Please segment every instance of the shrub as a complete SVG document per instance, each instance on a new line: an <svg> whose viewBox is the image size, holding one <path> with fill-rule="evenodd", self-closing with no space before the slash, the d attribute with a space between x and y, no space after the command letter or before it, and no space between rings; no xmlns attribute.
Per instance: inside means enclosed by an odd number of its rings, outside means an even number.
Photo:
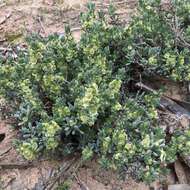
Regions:
<svg viewBox="0 0 190 190"><path fill-rule="evenodd" d="M128 29L131 41L131 45L130 47L133 57L130 61L134 63L135 62L142 66L146 74L147 73L156 74L167 77L173 80L178 81L190 81L190 70L189 57L190 53L189 48L190 47L189 28L190 21L189 20L190 6L190 2L187 0L183 1L177 0L172 0L170 4L161 4L161 0L140 0L139 3L138 16L133 19L131 25Z"/></svg>
<svg viewBox="0 0 190 190"><path fill-rule="evenodd" d="M187 48L174 44L174 35L165 16L169 16L168 11L160 10L160 2L155 0L152 5L144 1L140 1L140 16L135 17L133 22L127 27L118 26L115 22L116 17L110 8L111 16L108 20L103 12L96 13L93 3L88 5L88 12L81 15L83 33L80 40L77 44L71 34L69 27L67 27L65 36L54 35L44 38L37 36L31 36L28 40L28 46L27 51L17 51L17 58L10 56L5 60L2 56L0 63L1 68L0 73L0 93L10 104L20 130L20 140L16 146L26 159L32 159L41 153L71 153L75 151L82 151L83 161L92 158L94 154L98 154L100 163L105 167L127 172L135 178L149 182L166 172L166 165L175 161L177 154L183 152L189 153L189 142L190 138L189 131L175 131L170 141L166 141L166 132L158 126L157 106L159 102L160 93L143 93L131 89L131 84L138 80L138 74L160 74L176 80L188 80L188 71L189 67L186 63L186 57L189 53ZM187 12L181 12L184 5L177 1L178 5L175 9L182 21ZM111 24L108 22L111 17Z"/></svg>

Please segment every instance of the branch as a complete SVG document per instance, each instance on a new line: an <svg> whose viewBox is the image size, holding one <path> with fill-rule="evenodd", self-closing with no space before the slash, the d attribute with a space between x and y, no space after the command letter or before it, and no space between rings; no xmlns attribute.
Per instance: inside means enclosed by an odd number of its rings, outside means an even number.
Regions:
<svg viewBox="0 0 190 190"><path fill-rule="evenodd" d="M0 163L0 169L26 169L30 167L33 167L35 165L32 163Z"/></svg>
<svg viewBox="0 0 190 190"><path fill-rule="evenodd" d="M8 19L12 16L12 15L11 11L10 14L9 12L1 22L0 20L0 25L5 23L7 20Z"/></svg>
<svg viewBox="0 0 190 190"><path fill-rule="evenodd" d="M7 153L13 148L11 147L9 147L9 148L5 150L0 153L0 156L2 156Z"/></svg>

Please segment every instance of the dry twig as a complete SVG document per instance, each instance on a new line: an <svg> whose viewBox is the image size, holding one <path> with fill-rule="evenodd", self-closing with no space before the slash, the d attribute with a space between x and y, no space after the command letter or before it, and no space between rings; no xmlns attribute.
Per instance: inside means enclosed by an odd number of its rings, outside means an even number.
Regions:
<svg viewBox="0 0 190 190"><path fill-rule="evenodd" d="M6 6L6 3L2 3L0 6L1 9L3 7Z"/></svg>
<svg viewBox="0 0 190 190"><path fill-rule="evenodd" d="M77 168L78 170L78 159L75 158L70 161L67 161L69 162L64 164L66 165L62 167L56 176L49 179L48 180L45 185L45 189L47 190L51 190L55 185L58 181L66 179L68 176L68 175L72 176L71 173L73 173L74 169L76 169Z"/></svg>
<svg viewBox="0 0 190 190"><path fill-rule="evenodd" d="M89 190L89 189L85 183L81 181L77 175L78 174L74 174L74 176L77 181L78 185L79 185L81 190Z"/></svg>
<svg viewBox="0 0 190 190"><path fill-rule="evenodd" d="M8 19L12 16L12 15L11 11L10 14L9 12L1 22L0 20L0 25L5 23L7 20Z"/></svg>
<svg viewBox="0 0 190 190"><path fill-rule="evenodd" d="M33 167L35 165L32 163L0 163L0 169L26 169L30 167Z"/></svg>
<svg viewBox="0 0 190 190"><path fill-rule="evenodd" d="M41 17L38 17L38 22L39 22L42 29L45 35L47 34L47 33L41 19Z"/></svg>
<svg viewBox="0 0 190 190"><path fill-rule="evenodd" d="M13 147L9 147L9 148L5 150L0 153L0 157L9 152L12 148Z"/></svg>

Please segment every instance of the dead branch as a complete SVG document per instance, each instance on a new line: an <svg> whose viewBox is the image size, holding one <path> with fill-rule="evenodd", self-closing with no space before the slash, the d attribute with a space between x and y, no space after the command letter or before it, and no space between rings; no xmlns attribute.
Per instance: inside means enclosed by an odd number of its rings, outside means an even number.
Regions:
<svg viewBox="0 0 190 190"><path fill-rule="evenodd" d="M162 95L160 101L160 108L166 110L167 110L177 115L177 116L181 116L185 115L189 117L190 119L190 103L188 102L183 101L175 99L165 95ZM142 90L144 90L148 92L156 93L156 91L155 90L140 82L135 84L136 87Z"/></svg>
<svg viewBox="0 0 190 190"><path fill-rule="evenodd" d="M83 30L79 27L75 27L77 28L71 28L71 32Z"/></svg>
<svg viewBox="0 0 190 190"><path fill-rule="evenodd" d="M0 6L1 9L3 7L6 6L6 3L2 3Z"/></svg>
<svg viewBox="0 0 190 190"><path fill-rule="evenodd" d="M33 167L35 165L32 163L0 163L0 169L26 169L30 167Z"/></svg>
<svg viewBox="0 0 190 190"><path fill-rule="evenodd" d="M12 177L4 187L3 185L3 189L7 189L7 188L16 178L17 177Z"/></svg>
<svg viewBox="0 0 190 190"><path fill-rule="evenodd" d="M45 35L47 34L47 33L41 19L41 17L37 17L39 18L37 19L40 24L41 27Z"/></svg>
<svg viewBox="0 0 190 190"><path fill-rule="evenodd" d="M0 43L2 43L6 41L6 39L0 39Z"/></svg>
<svg viewBox="0 0 190 190"><path fill-rule="evenodd" d="M13 147L9 147L9 148L5 150L0 153L0 157L9 152L12 148Z"/></svg>
<svg viewBox="0 0 190 190"><path fill-rule="evenodd" d="M77 175L78 174L74 174L74 176L77 182L80 187L81 190L89 190L89 189L85 183L81 181Z"/></svg>
<svg viewBox="0 0 190 190"><path fill-rule="evenodd" d="M184 33L183 29L180 28L179 20L174 10L173 12L173 17L172 21L170 18L169 20L166 18L167 23L173 33L175 37L175 41L176 45L179 45L183 47L190 48L190 42L186 41L183 35L183 31Z"/></svg>
<svg viewBox="0 0 190 190"><path fill-rule="evenodd" d="M139 82L135 84L135 86L146 91L156 93L156 91L155 90L140 82Z"/></svg>
<svg viewBox="0 0 190 190"><path fill-rule="evenodd" d="M51 190L54 186L60 179L63 180L67 178L69 174L70 176L72 176L71 173L72 175L73 171L75 171L76 168L77 170L80 164L77 163L80 163L80 157L79 159L74 158L70 161L69 161L66 163L65 164L61 169L60 167L60 170L56 176L49 179L48 180L45 185L45 189L47 190Z"/></svg>
<svg viewBox="0 0 190 190"><path fill-rule="evenodd" d="M12 16L12 15L11 11L10 14L9 12L1 22L0 20L0 25L5 23L7 20L8 19Z"/></svg>

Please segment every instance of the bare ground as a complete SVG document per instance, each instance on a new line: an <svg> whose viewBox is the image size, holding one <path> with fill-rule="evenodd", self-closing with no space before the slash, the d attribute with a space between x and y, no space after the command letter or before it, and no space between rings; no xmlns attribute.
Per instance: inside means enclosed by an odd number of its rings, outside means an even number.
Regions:
<svg viewBox="0 0 190 190"><path fill-rule="evenodd" d="M2 1L0 0L0 42L18 43L18 42L22 41L27 34L35 32L41 34L42 36L46 36L53 33L64 33L64 27L67 23L70 25L77 40L80 35L80 27L79 18L80 12L86 10L86 6L87 0L26 0L22 0L18 1L14 0L10 0ZM117 12L123 20L123 21L127 22L136 4L136 0L131 0L121 1L113 1L117 9ZM104 0L102 4L99 0L93 2L97 5L97 9L102 8L106 10L109 4L108 0Z"/></svg>

